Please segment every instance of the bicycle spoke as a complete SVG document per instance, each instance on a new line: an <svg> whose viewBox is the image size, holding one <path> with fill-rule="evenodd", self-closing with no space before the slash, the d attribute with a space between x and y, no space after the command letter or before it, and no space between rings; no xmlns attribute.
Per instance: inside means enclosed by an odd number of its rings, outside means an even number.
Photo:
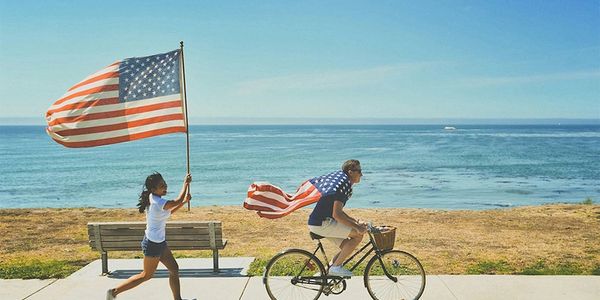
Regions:
<svg viewBox="0 0 600 300"><path fill-rule="evenodd" d="M375 256L369 263L365 271L365 276L367 283L367 288L372 298L377 300L398 299L405 299L409 300L418 299L421 295L424 289L425 283L425 275L421 265L416 258L409 254L398 250L393 250L384 253L379 261ZM384 269L391 276L396 279L396 283L385 274Z"/></svg>
<svg viewBox="0 0 600 300"><path fill-rule="evenodd" d="M265 273L265 285L270 298L273 299L317 299L322 292L323 288L319 277L314 277L316 273L323 274L324 269L320 261L310 253L303 250L293 249L273 257L267 266Z"/></svg>

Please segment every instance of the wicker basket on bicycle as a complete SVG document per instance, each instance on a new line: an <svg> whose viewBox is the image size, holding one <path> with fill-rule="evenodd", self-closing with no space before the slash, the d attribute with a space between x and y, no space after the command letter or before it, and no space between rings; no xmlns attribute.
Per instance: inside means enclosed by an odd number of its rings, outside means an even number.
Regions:
<svg viewBox="0 0 600 300"><path fill-rule="evenodd" d="M396 227L390 226L378 226L372 234L375 241L376 246L381 250L389 250L393 249L395 243Z"/></svg>

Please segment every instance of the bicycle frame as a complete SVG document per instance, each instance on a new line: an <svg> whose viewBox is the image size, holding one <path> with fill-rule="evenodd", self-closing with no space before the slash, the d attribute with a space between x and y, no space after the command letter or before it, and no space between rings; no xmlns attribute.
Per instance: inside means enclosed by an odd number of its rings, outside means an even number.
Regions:
<svg viewBox="0 0 600 300"><path fill-rule="evenodd" d="M267 265L263 278L264 283L271 299L285 299L287 296L276 296L272 293L270 277L283 276L283 285L288 280L287 284L292 284L297 289L303 289L317 291L316 298L322 293L327 296L332 294L337 295L345 291L347 286L346 279L351 277L329 275L331 266L321 239L318 237L316 248L311 252L301 249L288 249L274 256ZM405 275L409 277L416 275L422 276L414 283L420 283L420 289L415 297L421 297L425 284L425 273L419 261L411 254L400 250L384 249L379 248L374 236L378 231L370 223L367 232L369 237L368 241L343 261L342 265L352 272L356 271L359 266L364 262L366 266L363 272L363 281L366 288L373 299L377 299L380 288L376 285L373 291L371 276L378 282L386 278L395 283L399 282ZM412 279L407 284L395 285L389 282L387 284L400 290L400 294L404 290L410 288L410 292L417 291L417 287L407 287L413 284ZM404 265L404 258L408 259L406 271L397 265ZM280 283L273 286L281 286L282 279L278 279ZM278 294L281 289L274 289ZM398 270L398 275L390 274L394 273ZM318 255L319 250L323 255ZM316 265L319 270L314 270Z"/></svg>
<svg viewBox="0 0 600 300"><path fill-rule="evenodd" d="M392 281L397 282L398 279L390 274L385 267L384 263L381 259L381 254L383 251L378 248L370 231L367 231L369 236L369 242L365 244L362 248L358 250L341 264L345 266L357 256L370 246L371 248L348 270L354 271L365 259L369 257L372 252L374 252L379 261L381 265L385 275ZM316 258L316 253L320 250L324 257L327 263L326 271L328 272L331 266L328 262L328 259L323 246L320 240L318 240L318 244L316 250L312 253ZM338 277L336 276L325 276L328 278Z"/></svg>

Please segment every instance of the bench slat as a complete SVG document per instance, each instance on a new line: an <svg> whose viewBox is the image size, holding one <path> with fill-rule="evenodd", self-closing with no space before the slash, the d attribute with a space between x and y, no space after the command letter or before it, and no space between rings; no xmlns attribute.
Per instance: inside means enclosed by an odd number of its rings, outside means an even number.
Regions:
<svg viewBox="0 0 600 300"><path fill-rule="evenodd" d="M111 229L130 228L145 228L146 224L145 222L124 222L126 223L108 222L103 223L99 222L94 223L88 223L88 228L97 225L103 228ZM210 222L168 222L166 226L169 228L208 228ZM214 225L216 227L221 227L221 222L215 222Z"/></svg>
<svg viewBox="0 0 600 300"><path fill-rule="evenodd" d="M103 243L103 247L104 251L141 251L141 246L140 244L141 240L136 242L124 245L121 242L114 245L107 245ZM182 245L178 243L173 243L169 243L170 250L211 250L210 246L206 247L199 245L189 246L191 245ZM224 249L227 243L227 239L223 239L216 244L216 248L220 250ZM95 242L90 242L89 244L92 250L99 251L96 247Z"/></svg>
<svg viewBox="0 0 600 300"><path fill-rule="evenodd" d="M141 239L144 235L144 231L140 232L136 232L128 234L101 234L100 236L102 240L105 240L113 238L119 239L120 238L124 238L131 237L135 238L139 237ZM170 237L183 236L205 236L209 237L209 233L187 232L182 233L180 232L174 233L170 232L166 232L166 236L168 240ZM96 234L91 234L88 236L90 240L96 240ZM222 233L221 232L215 233L215 237L218 239L222 237Z"/></svg>
<svg viewBox="0 0 600 300"><path fill-rule="evenodd" d="M182 246L181 247L173 248L169 248L172 250L178 250L176 251L183 250L214 250L209 247L186 246L185 246L186 247ZM141 248L136 249L128 248L107 248L106 251L122 251L126 252L137 251L142 252ZM222 250L225 248L223 247L217 247L218 250Z"/></svg>
<svg viewBox="0 0 600 300"><path fill-rule="evenodd" d="M141 250L140 241L128 241L108 242L102 241L102 246L105 250L121 248L136 250ZM210 241L168 241L169 248L174 249L181 247L196 247L206 249L211 249ZM223 245L216 244L217 248Z"/></svg>
<svg viewBox="0 0 600 300"><path fill-rule="evenodd" d="M112 226L98 225L104 230L145 230L146 226L145 225L141 226ZM167 226L166 229L169 230L209 230L209 226L190 226L186 227L178 226ZM215 229L220 230L222 226L217 226L215 223Z"/></svg>
<svg viewBox="0 0 600 300"><path fill-rule="evenodd" d="M117 229L106 229L100 226L100 232L101 236L112 236L117 235L115 236L126 235L144 235L145 229L131 229L127 228ZM189 228L176 228L178 229L172 228L166 228L166 235L177 234L190 234L209 235L209 229ZM215 229L215 234L220 234L222 231L219 229Z"/></svg>
<svg viewBox="0 0 600 300"><path fill-rule="evenodd" d="M205 224L212 223L219 224L223 223L221 221L211 220L207 221L168 221L167 225L174 225L178 226L182 225L191 226L189 225ZM147 224L143 221L138 221L124 222L121 221L117 222L88 222L88 225L92 225L96 224L104 226L107 225L140 225L140 224L144 225Z"/></svg>
<svg viewBox="0 0 600 300"><path fill-rule="evenodd" d="M184 240L198 240L209 241L210 239L208 235L167 235L167 241ZM143 239L143 235L130 235L126 236L102 236L102 241L140 241ZM222 235L216 236L216 240L222 240ZM95 238L89 240L95 241Z"/></svg>

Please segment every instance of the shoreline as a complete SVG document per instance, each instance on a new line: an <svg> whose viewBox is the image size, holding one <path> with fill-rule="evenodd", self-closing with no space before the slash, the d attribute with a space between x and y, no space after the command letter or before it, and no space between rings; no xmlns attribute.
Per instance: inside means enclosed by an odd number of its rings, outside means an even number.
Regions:
<svg viewBox="0 0 600 300"><path fill-rule="evenodd" d="M380 209L417 210L446 211L481 211L523 208L558 205L600 205L600 203L596 203L591 197L587 197L585 200L569 202L562 201L525 205L499 204L482 204L483 208L460 208L410 207L396 207L392 206L386 207L348 207L345 209L364 210ZM0 207L0 211L7 210L60 210L83 209L116 210L123 210L138 209L134 206L128 207L103 207L85 206L63 207L48 207ZM228 204L224 205L210 204L193 206L190 207L200 209L216 207L237 208L241 208L242 204L238 205ZM304 207L299 210L313 209L309 207Z"/></svg>
<svg viewBox="0 0 600 300"><path fill-rule="evenodd" d="M479 210L449 210L406 208L348 208L350 216L370 221L377 225L391 225L397 228L396 247L412 253L420 259L429 274L600 274L600 209L600 204L553 204ZM16 208L12 209L0 209L0 262L0 278L45 278L66 276L101 256L89 248L86 224L93 221L143 221L145 217L134 208L41 208L30 209ZM215 206L192 207L191 212L183 211L174 214L170 220L222 220L224 238L228 239L228 246L219 252L223 256L251 256L257 258L250 271L250 275L260 275L264 266L270 257L285 248L313 248L314 244L308 236L306 222L310 209L302 209L278 220L260 219L255 213L238 206ZM174 251L177 257L210 257L210 251ZM110 258L141 258L141 252L110 252ZM330 243L324 242L328 254L335 251Z"/></svg>

